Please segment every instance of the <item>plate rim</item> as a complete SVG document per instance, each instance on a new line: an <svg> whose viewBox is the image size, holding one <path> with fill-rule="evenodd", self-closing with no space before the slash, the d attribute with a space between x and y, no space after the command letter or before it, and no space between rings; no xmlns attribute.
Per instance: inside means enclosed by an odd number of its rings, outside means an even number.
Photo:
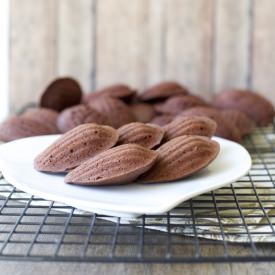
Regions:
<svg viewBox="0 0 275 275"><path fill-rule="evenodd" d="M157 206L150 205L150 212L148 212L149 204L143 205L131 205L131 208L129 212L129 207L125 209L125 207L130 205L124 203L120 204L105 202L89 201L90 206L88 207L82 204L87 202L79 199L65 197L37 189L34 189L25 184L20 182L11 175L5 171L5 166L2 162L1 153L2 146L9 145L14 142L19 142L26 139L30 139L37 138L41 137L46 138L50 136L52 138L57 138L61 135L49 135L43 136L30 137L18 140L0 145L0 169L5 179L12 185L24 192L41 198L46 200L60 202L67 205L87 211L95 212L91 209L102 210L102 212L110 212L118 214L118 216L139 216L145 214L162 214L172 209L181 203L194 197L220 188L224 186L228 185L234 182L247 174L251 167L252 163L251 157L247 150L241 145L235 142L218 137L214 137L214 140L218 141L221 140L239 147L243 152L246 156L247 160L245 170L243 167L243 172L228 180L226 180L221 183L216 185L214 188L210 186L204 189L200 192L199 190L195 190L195 191L186 196L182 195L178 197L173 201L169 200L162 200L161 204ZM168 183L162 183L165 184L170 184Z"/></svg>

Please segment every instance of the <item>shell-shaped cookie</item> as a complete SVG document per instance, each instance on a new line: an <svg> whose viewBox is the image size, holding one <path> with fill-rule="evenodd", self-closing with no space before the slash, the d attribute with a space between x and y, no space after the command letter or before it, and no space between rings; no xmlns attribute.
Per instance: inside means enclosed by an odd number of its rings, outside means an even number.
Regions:
<svg viewBox="0 0 275 275"><path fill-rule="evenodd" d="M86 105L82 104L81 104L66 109L61 112L58 117L57 121L57 125L60 132L64 133L70 130L79 125L87 123L94 123L99 124L108 125L108 119L105 115L90 107Z"/></svg>
<svg viewBox="0 0 275 275"><path fill-rule="evenodd" d="M87 103L92 100L96 97L99 96L104 95L116 98L121 99L124 101L127 101L131 99L136 93L136 91L127 85L123 84L115 84L103 88L100 90L90 93L86 95L85 96L84 102L88 102Z"/></svg>
<svg viewBox="0 0 275 275"><path fill-rule="evenodd" d="M118 144L127 144L131 143L140 145L146 148L151 149L160 144L164 134L164 132L160 127L155 125L145 124L138 122L132 122L134 123L127 124L123 126L118 129L119 137Z"/></svg>
<svg viewBox="0 0 275 275"><path fill-rule="evenodd" d="M266 126L270 123L272 123L275 113L272 103L262 96L252 91L246 90L229 90L223 92L219 94L214 101L214 107L224 110L225 109L233 109L238 110L243 112L254 121L257 125L262 126Z"/></svg>
<svg viewBox="0 0 275 275"><path fill-rule="evenodd" d="M52 133L55 134L59 132L58 128L57 127L57 123L58 113L55 111L51 109L38 107L36 108L31 108L29 109L20 116L23 117L24 117L38 122L45 125L52 130Z"/></svg>
<svg viewBox="0 0 275 275"><path fill-rule="evenodd" d="M79 104L82 98L82 91L79 83L74 79L67 77L63 78L58 78L50 83L45 90L42 95L40 101L40 106L46 108L53 109L59 112L68 107Z"/></svg>
<svg viewBox="0 0 275 275"><path fill-rule="evenodd" d="M159 115L155 117L151 120L150 124L154 124L159 126L163 126L171 122L175 117L172 115Z"/></svg>
<svg viewBox="0 0 275 275"><path fill-rule="evenodd" d="M108 119L110 127L111 126L115 128L118 128L125 124L135 121L135 118L130 109L127 105L120 100L107 96L100 96L89 102L89 106L101 113L103 113Z"/></svg>
<svg viewBox="0 0 275 275"><path fill-rule="evenodd" d="M0 124L0 140L4 142L7 142L22 138L29 137L33 136L46 135L52 134L52 130L46 125L34 120L28 118L22 117L12 117Z"/></svg>
<svg viewBox="0 0 275 275"><path fill-rule="evenodd" d="M74 128L62 136L47 148L35 158L34 165L35 169L39 171L50 172L64 172L72 169L78 166L89 158L94 156L114 146L118 139L118 134L116 130L109 126L103 126L90 123L92 124L84 124Z"/></svg>
<svg viewBox="0 0 275 275"><path fill-rule="evenodd" d="M65 179L65 182L86 185L110 185L130 183L137 179L142 174L150 169L156 161L158 155L156 151L150 150L136 144L125 144L110 149L88 160L68 174Z"/></svg>
<svg viewBox="0 0 275 275"><path fill-rule="evenodd" d="M190 95L183 95L178 96L174 96L169 98L163 103L159 103L155 105L155 110L160 113L175 115L176 115L185 110L192 107L199 106L206 106L207 104L203 99L196 96Z"/></svg>
<svg viewBox="0 0 275 275"><path fill-rule="evenodd" d="M149 122L153 119L156 114L156 113L152 105L151 104L143 103L134 103L129 106L137 121L140 122L145 123Z"/></svg>
<svg viewBox="0 0 275 275"><path fill-rule="evenodd" d="M157 150L158 154L158 159L154 166L146 173L140 177L140 180L145 183L163 182L167 182L176 180L184 178L193 174L199 171L207 166L215 159L218 154L219 150L219 144L216 142L206 137L198 136L181 136L171 140L164 144Z"/></svg>
<svg viewBox="0 0 275 275"><path fill-rule="evenodd" d="M172 81L168 81L166 82L162 82L146 89L144 92L139 95L139 98L144 101L156 101L163 100L169 97L177 95L185 95L189 93L187 89L180 84L176 82Z"/></svg>
<svg viewBox="0 0 275 275"><path fill-rule="evenodd" d="M255 125L255 123L244 113L240 111L236 110L231 110L230 109L222 111L222 114L224 118L232 123L237 127L240 132L242 136L250 133Z"/></svg>
<svg viewBox="0 0 275 275"><path fill-rule="evenodd" d="M221 112L213 108L207 107L197 106L199 107L195 107L188 109L180 114L180 115L187 116L205 116L213 120L217 123L217 127L215 135L228 139L239 142L241 139L241 135L238 129L234 124L227 120L223 117Z"/></svg>
<svg viewBox="0 0 275 275"><path fill-rule="evenodd" d="M201 136L212 137L216 131L217 125L215 121L207 117L199 116L190 116L183 117L185 116L180 116L176 118L172 121L172 122L164 126L163 128L165 132L164 138L164 142L170 140L179 136L188 135L197 135Z"/></svg>

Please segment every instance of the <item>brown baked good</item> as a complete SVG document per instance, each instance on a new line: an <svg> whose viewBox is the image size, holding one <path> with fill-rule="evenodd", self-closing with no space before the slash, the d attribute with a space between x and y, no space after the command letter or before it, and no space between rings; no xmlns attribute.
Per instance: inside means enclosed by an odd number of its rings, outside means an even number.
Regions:
<svg viewBox="0 0 275 275"><path fill-rule="evenodd" d="M27 118L23 117L19 117L13 116L15 117L11 117L2 123L0 125L0 140L4 142L7 142L22 138L34 136L45 135L52 134L52 130L46 125L34 120Z"/></svg>
<svg viewBox="0 0 275 275"><path fill-rule="evenodd" d="M79 125L87 123L95 123L99 124L108 125L108 119L105 115L90 107L87 105L81 104L66 109L62 111L58 117L57 124L58 128L60 132L64 133L70 130Z"/></svg>
<svg viewBox="0 0 275 275"><path fill-rule="evenodd" d="M177 95L179 96L174 96L167 99L165 102L161 103L155 104L155 110L160 113L167 114L176 115L189 108L197 106L205 106L208 104L201 98L196 96L190 95Z"/></svg>
<svg viewBox="0 0 275 275"><path fill-rule="evenodd" d="M158 126L150 124L145 124L138 122L132 122L132 123L124 125L118 129L119 137L118 144L127 144L132 143L140 145L146 148L151 149L160 144L164 134L164 131Z"/></svg>
<svg viewBox="0 0 275 275"><path fill-rule="evenodd" d="M153 86L150 87L143 92L144 93L139 94L139 98L143 101L158 101L163 100L172 96L179 95L185 95L189 93L187 89L180 84L174 81L165 81L167 82L162 82Z"/></svg>
<svg viewBox="0 0 275 275"><path fill-rule="evenodd" d="M156 114L156 113L152 105L151 104L143 103L134 103L130 105L129 106L131 110L131 111L135 117L138 122L146 123L151 121L154 117Z"/></svg>
<svg viewBox="0 0 275 275"><path fill-rule="evenodd" d="M63 135L35 158L34 165L35 169L39 171L50 172L66 172L78 166L83 162L92 157L114 146L118 139L118 134L116 130L109 126L103 126L91 123L89 124L83 124L76 127Z"/></svg>
<svg viewBox="0 0 275 275"><path fill-rule="evenodd" d="M175 117L172 115L159 115L155 117L151 120L151 122L149 123L154 124L159 126L163 126L171 122Z"/></svg>
<svg viewBox="0 0 275 275"><path fill-rule="evenodd" d="M88 102L87 103L92 100L96 97L99 96L104 95L120 99L127 102L128 101L136 94L136 90L135 90L131 88L127 85L123 84L114 84L101 89L101 90L96 91L85 95L84 100L84 102Z"/></svg>
<svg viewBox="0 0 275 275"><path fill-rule="evenodd" d="M130 109L125 103L118 99L113 98L108 96L100 96L89 102L89 106L101 113L102 113L108 118L109 124L110 125L115 128L118 128L125 124L135 121L135 118Z"/></svg>
<svg viewBox="0 0 275 275"><path fill-rule="evenodd" d="M207 166L215 159L219 152L219 144L216 142L206 137L198 136L180 136L169 141L157 149L158 157L157 161L153 167L146 173L140 177L140 181L146 183L163 182L167 182L176 180L184 178L193 174L199 171Z"/></svg>
<svg viewBox="0 0 275 275"><path fill-rule="evenodd" d="M201 116L190 116L183 117L185 116L180 116L176 118L171 122L163 127L163 128L165 132L164 136L164 140L167 141L182 135L197 135L201 136L212 137L216 131L217 125L215 121L207 117Z"/></svg>
<svg viewBox="0 0 275 275"><path fill-rule="evenodd" d="M256 93L249 90L239 90L229 90L222 93L218 94L214 101L214 107L225 110L226 109L232 109L241 111L245 113L249 117L259 126L266 126L273 121L274 116L275 112L272 103L262 96Z"/></svg>
<svg viewBox="0 0 275 275"><path fill-rule="evenodd" d="M123 144L125 145L118 146L108 150L87 161L69 173L65 178L65 182L86 185L109 185L131 183L143 173L150 169L155 162L158 154L154 151L145 148L136 144Z"/></svg>
<svg viewBox="0 0 275 275"><path fill-rule="evenodd" d="M187 116L205 116L212 119L217 123L217 127L215 135L228 139L239 142L241 139L241 135L237 127L229 121L224 118L221 112L215 109L210 107L206 107L198 106L199 107L195 107L188 109L180 114L180 115Z"/></svg>
<svg viewBox="0 0 275 275"><path fill-rule="evenodd" d="M51 129L52 134L60 133L57 127L57 121L58 113L55 111L51 109L38 107L36 108L31 108L26 110L21 116L29 119L37 121L37 122L45 125L50 129Z"/></svg>
<svg viewBox="0 0 275 275"><path fill-rule="evenodd" d="M232 123L237 127L240 132L242 136L250 133L255 125L255 123L244 113L240 111L236 110L231 110L230 109L222 111L222 114L224 118Z"/></svg>
<svg viewBox="0 0 275 275"><path fill-rule="evenodd" d="M82 91L79 83L75 80L66 76L65 78L58 78L49 84L43 93L40 100L40 106L43 107L55 110L59 112L71 106L76 105L80 103L82 98Z"/></svg>

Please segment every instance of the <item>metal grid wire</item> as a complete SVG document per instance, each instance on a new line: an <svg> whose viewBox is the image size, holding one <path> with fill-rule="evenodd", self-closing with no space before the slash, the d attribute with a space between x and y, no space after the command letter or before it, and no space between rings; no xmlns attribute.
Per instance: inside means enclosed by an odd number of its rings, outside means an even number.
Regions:
<svg viewBox="0 0 275 275"><path fill-rule="evenodd" d="M254 133L246 138L244 143L250 152L253 160L253 166L249 174L238 182L218 190L207 193L182 204L172 211L161 215L145 215L135 220L135 225L122 222L121 218L114 218L113 222L107 220L107 216L83 212L68 206L63 206L54 202L47 202L42 199L26 194L4 182L0 186L0 260L65 261L110 262L227 262L238 261L275 261L275 252L273 248L275 240L275 151L274 125L270 127L255 129ZM246 242L240 243L230 242L235 238L239 239L244 237ZM187 224L189 225L189 232L184 231ZM159 220L165 221L159 224Z"/></svg>

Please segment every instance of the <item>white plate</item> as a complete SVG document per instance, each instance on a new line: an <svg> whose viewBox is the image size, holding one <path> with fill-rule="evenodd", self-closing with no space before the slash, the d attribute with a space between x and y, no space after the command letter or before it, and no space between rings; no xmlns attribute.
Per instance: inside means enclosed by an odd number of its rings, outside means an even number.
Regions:
<svg viewBox="0 0 275 275"><path fill-rule="evenodd" d="M0 169L7 181L19 189L23 191L42 198L59 202L84 210L102 214L124 217L136 217L143 214L159 214L170 210L182 202L200 194L216 189L233 182L246 174L251 166L251 159L249 153L239 144L223 139L215 137L214 140L218 141L221 147L221 151L215 161L202 171L193 176L176 182L163 184L133 184L118 186L89 187L72 185L64 183L64 175L54 175L37 172L33 167L33 161L36 155L42 151L55 140L60 136L53 135L51 136L42 136L27 138L7 143L0 146Z"/></svg>

